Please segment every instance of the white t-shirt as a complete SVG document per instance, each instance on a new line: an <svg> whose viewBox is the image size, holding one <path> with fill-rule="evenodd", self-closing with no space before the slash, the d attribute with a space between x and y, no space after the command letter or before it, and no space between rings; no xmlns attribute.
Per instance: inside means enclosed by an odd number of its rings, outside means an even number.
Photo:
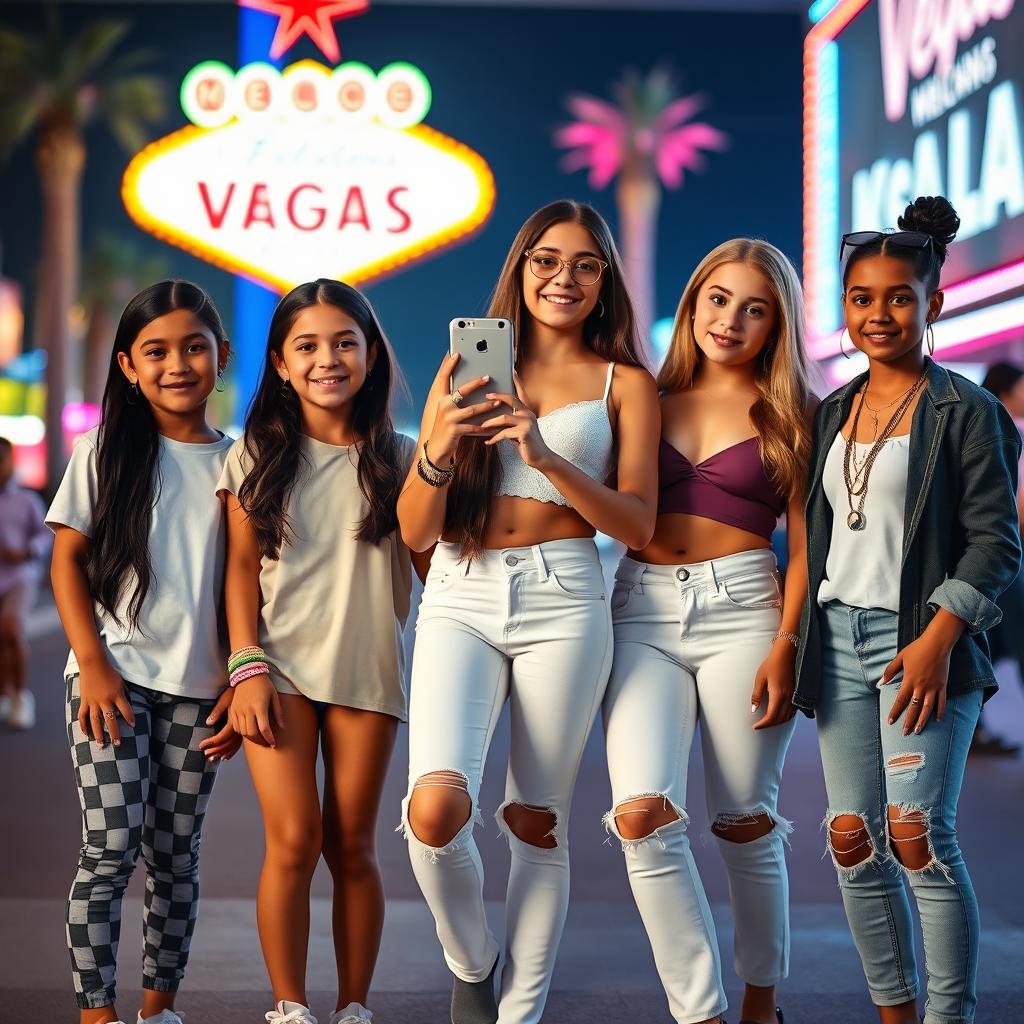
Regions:
<svg viewBox="0 0 1024 1024"><path fill-rule="evenodd" d="M215 699L227 683L226 631L222 613L225 517L215 486L233 439L226 436L210 444L185 443L159 437L158 488L150 526L151 582L134 631L128 626L127 611L131 593L123 595L117 613L123 627L100 605L95 606L96 625L112 666L128 682L170 694L195 699ZM77 439L71 459L46 518L47 526L65 525L88 537L92 535L92 519L97 493L97 428ZM65 671L67 677L79 672L76 656L71 651Z"/></svg>
<svg viewBox="0 0 1024 1024"><path fill-rule="evenodd" d="M839 433L828 454L823 473L823 491L833 510L832 532L824 577L816 597L820 607L833 600L857 608L878 608L898 612L905 508L909 463L910 434L891 438L882 446L871 468L863 512L865 519L864 529L857 531L849 529L850 500L844 477L845 438ZM872 445L858 442L856 457L859 466ZM859 508L859 498L855 494L853 508Z"/></svg>
<svg viewBox="0 0 1024 1024"><path fill-rule="evenodd" d="M271 678L278 692L303 695L312 700L384 713L405 721L403 628L410 609L412 557L396 529L378 544L356 540L356 530L369 509L357 478L358 455L355 446L335 446L303 435L301 451L304 457L285 509L293 534L282 546L279 559L262 558L259 578L261 597L257 639L267 656ZM251 465L241 438L229 453L216 489L236 495ZM415 455L416 441L399 434L399 459L403 478Z"/></svg>

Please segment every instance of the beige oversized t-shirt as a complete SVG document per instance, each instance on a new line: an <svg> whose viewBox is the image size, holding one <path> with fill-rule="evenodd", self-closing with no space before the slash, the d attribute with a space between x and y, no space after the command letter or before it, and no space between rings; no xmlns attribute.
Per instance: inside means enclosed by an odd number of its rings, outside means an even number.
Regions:
<svg viewBox="0 0 1024 1024"><path fill-rule="evenodd" d="M404 721L407 717L402 632L410 607L412 559L397 530L377 545L355 539L359 524L369 507L358 485L356 446L337 446L302 436L303 462L285 508L293 531L277 559L262 558L260 576L261 604L258 636L271 668L271 677L279 693L300 693L311 700L386 713ZM233 444L216 489L237 495L250 461L242 438ZM412 463L416 441L399 434L403 474Z"/></svg>

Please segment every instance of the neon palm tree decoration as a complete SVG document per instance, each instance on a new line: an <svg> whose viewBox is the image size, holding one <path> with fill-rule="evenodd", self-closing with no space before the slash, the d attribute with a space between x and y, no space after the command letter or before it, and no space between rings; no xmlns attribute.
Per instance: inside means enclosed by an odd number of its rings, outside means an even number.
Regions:
<svg viewBox="0 0 1024 1024"><path fill-rule="evenodd" d="M566 106L577 120L556 130L554 143L569 150L561 162L566 172L587 169L590 186L602 190L617 176L616 196L623 260L644 337L654 321L655 244L662 186L674 190L683 186L685 172L700 172L706 165L704 151L726 149L728 136L707 123L690 120L705 105L702 96L679 96L675 77L668 68L657 67L644 76L630 69L612 89L615 103L584 94L570 94Z"/></svg>

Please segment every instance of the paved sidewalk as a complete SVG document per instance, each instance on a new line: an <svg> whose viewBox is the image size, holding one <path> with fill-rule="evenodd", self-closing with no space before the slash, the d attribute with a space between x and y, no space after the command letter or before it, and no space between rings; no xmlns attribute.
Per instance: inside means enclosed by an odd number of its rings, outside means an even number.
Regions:
<svg viewBox="0 0 1024 1024"><path fill-rule="evenodd" d="M0 733L0 805L8 839L0 847L0 1023L76 1021L63 934L63 898L71 879L81 823L64 733L61 670L66 649L51 610L44 607L35 614L31 676L39 704L39 725L31 734ZM570 830L573 859L573 900L545 1021L569 1024L671 1024L627 885L621 854L606 842L599 818L610 802L599 733L586 749ZM243 759L224 766L213 799L203 845L203 904L189 973L179 1003L188 1024L256 1024L270 1004L255 931L253 895L262 852L261 822ZM790 1024L847 1024L876 1020L846 926L831 865L821 857L824 796L812 722L800 721L787 765L780 810L795 822L790 863L793 909L792 973L780 996ZM960 825L963 846L979 891L984 923L979 1022L1023 1022L1024 888L1015 881L1024 825L1016 809L1024 792L1024 761L972 761L961 802ZM392 832L405 783L404 728L385 792L378 841L390 901L373 1002L379 1024L445 1024L448 981L431 922L415 886L403 841ZM329 933L329 875L321 868L315 880L309 980L310 998L323 1023L333 1007L334 968ZM715 909L732 1007L728 1019L738 1021L739 984L732 971L727 887L715 848L695 842L695 854ZM138 1004L141 872L136 872L125 907L120 960L121 1013L132 1022ZM500 905L509 855L492 822L478 834L488 874L486 893L496 927L500 927ZM1006 685L989 710L990 725L1024 740L1024 698L1014 675L1006 671ZM500 804L508 725L499 728L480 800L485 811ZM689 800L694 837L704 828L701 773L695 762Z"/></svg>

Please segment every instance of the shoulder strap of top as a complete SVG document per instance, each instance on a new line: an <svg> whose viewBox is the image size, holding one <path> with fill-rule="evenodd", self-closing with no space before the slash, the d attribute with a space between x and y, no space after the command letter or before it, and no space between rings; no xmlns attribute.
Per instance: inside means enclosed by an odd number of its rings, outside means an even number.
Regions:
<svg viewBox="0 0 1024 1024"><path fill-rule="evenodd" d="M606 404L610 393L615 363L611 361L608 365L606 384L605 390L603 396L603 400Z"/></svg>

